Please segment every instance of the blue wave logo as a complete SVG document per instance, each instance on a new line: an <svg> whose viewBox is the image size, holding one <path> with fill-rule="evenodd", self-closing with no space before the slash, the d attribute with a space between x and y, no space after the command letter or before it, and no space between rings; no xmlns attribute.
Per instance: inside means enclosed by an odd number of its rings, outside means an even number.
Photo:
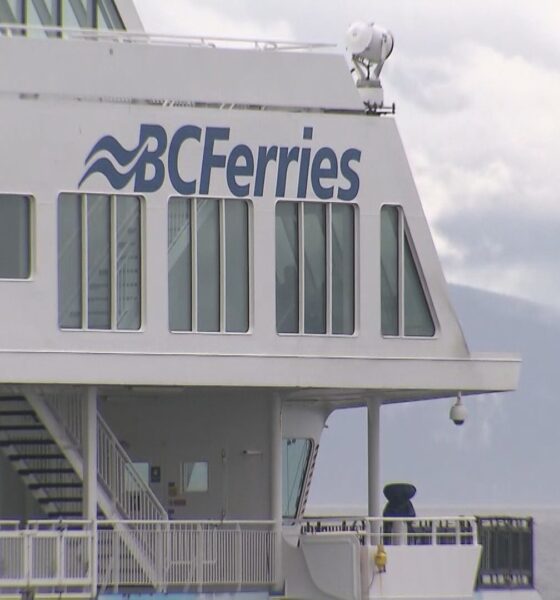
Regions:
<svg viewBox="0 0 560 600"><path fill-rule="evenodd" d="M156 191L162 186L165 175L164 165L160 158L167 148L167 135L164 129L158 125L143 124L140 128L139 139L137 146L131 150L124 147L115 137L108 135L101 138L94 146L88 155L85 161L86 166L91 163L79 183L79 188L93 174L103 174L113 189L122 190L134 179L134 191L143 193ZM148 178L147 171L148 164L152 167L152 172Z"/></svg>

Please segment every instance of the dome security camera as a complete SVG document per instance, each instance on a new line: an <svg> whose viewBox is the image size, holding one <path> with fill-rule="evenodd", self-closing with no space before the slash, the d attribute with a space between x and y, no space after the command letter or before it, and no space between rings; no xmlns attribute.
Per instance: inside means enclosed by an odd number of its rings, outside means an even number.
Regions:
<svg viewBox="0 0 560 600"><path fill-rule="evenodd" d="M449 416L455 425L459 426L463 425L467 417L467 411L466 407L462 404L461 392L459 392L457 397L457 401L453 405L450 410Z"/></svg>

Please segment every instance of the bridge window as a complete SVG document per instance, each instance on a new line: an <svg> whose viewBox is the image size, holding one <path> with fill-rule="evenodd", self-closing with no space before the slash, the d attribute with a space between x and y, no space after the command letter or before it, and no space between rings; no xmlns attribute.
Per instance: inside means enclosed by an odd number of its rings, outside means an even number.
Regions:
<svg viewBox="0 0 560 600"><path fill-rule="evenodd" d="M354 330L355 282L355 210L352 204L329 204L314 202L279 202L276 206L276 312L277 332L283 333L328 334L352 334Z"/></svg>
<svg viewBox="0 0 560 600"><path fill-rule="evenodd" d="M40 27L54 27L100 29L123 30L125 27L113 0L0 0L0 22L33 26L29 29L11 29L10 34L23 34L34 37L47 35L56 36L60 34L56 32L46 32Z"/></svg>
<svg viewBox="0 0 560 600"><path fill-rule="evenodd" d="M140 197L121 195L63 194L59 196L58 215L59 317L60 328L100 330L139 330L141 323L141 236L142 218L141 201Z"/></svg>
<svg viewBox="0 0 560 600"><path fill-rule="evenodd" d="M168 270L169 292L169 326L171 331L217 332L247 332L249 328L249 207L247 201L230 199L197 199L176 197L170 199L168 215Z"/></svg>
<svg viewBox="0 0 560 600"><path fill-rule="evenodd" d="M29 279L31 268L31 199L25 196L16 195L0 194L0 279Z"/></svg>
<svg viewBox="0 0 560 600"><path fill-rule="evenodd" d="M386 336L401 336L432 337L435 333L435 326L419 266L414 255L402 209L398 206L386 205L381 208L381 316L382 334Z"/></svg>
<svg viewBox="0 0 560 600"><path fill-rule="evenodd" d="M115 5L113 0L97 0L97 29L118 30L123 30L124 28L123 22Z"/></svg>
<svg viewBox="0 0 560 600"><path fill-rule="evenodd" d="M308 439L283 439L283 516L289 518L296 518L302 495L305 476L311 455L312 441Z"/></svg>

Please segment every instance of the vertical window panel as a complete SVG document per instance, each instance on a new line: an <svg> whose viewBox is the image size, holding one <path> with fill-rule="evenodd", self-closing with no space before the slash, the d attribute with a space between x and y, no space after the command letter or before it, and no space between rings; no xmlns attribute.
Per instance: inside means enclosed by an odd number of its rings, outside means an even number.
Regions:
<svg viewBox="0 0 560 600"><path fill-rule="evenodd" d="M42 25L49 26L55 26L59 25L61 0L28 0L28 6L32 4L35 11Z"/></svg>
<svg viewBox="0 0 560 600"><path fill-rule="evenodd" d="M384 206L381 210L381 327L383 335L399 335L399 213L396 206Z"/></svg>
<svg viewBox="0 0 560 600"><path fill-rule="evenodd" d="M435 335L435 324L427 297L423 286L421 272L415 260L402 209L396 206L384 206L381 211L381 318L383 335L389 335L411 337L416 336L431 337Z"/></svg>
<svg viewBox="0 0 560 600"><path fill-rule="evenodd" d="M124 30L124 25L113 0L98 0L97 9L97 28L105 30Z"/></svg>
<svg viewBox="0 0 560 600"><path fill-rule="evenodd" d="M87 246L88 302L88 328L93 329L111 329L111 205L109 196L97 195L89 195L87 199Z"/></svg>
<svg viewBox="0 0 560 600"><path fill-rule="evenodd" d="M305 259L304 278L304 333L321 334L326 332L326 205L318 203L304 203L304 255Z"/></svg>
<svg viewBox="0 0 560 600"><path fill-rule="evenodd" d="M220 218L219 201L214 199L198 199L197 204L197 283L198 331L215 332L220 331Z"/></svg>
<svg viewBox="0 0 560 600"><path fill-rule="evenodd" d="M289 202L283 201L276 204L276 298L277 332L284 333L351 335L355 329L355 209L353 205L311 202ZM303 319L299 313L300 301L303 306ZM303 267L303 273L298 272Z"/></svg>
<svg viewBox="0 0 560 600"><path fill-rule="evenodd" d="M0 0L0 20L5 23L22 23L24 19L23 10L23 0Z"/></svg>
<svg viewBox="0 0 560 600"><path fill-rule="evenodd" d="M435 327L421 281L408 240L405 234L404 245L404 303L405 323L404 336L423 336L430 337L435 334Z"/></svg>
<svg viewBox="0 0 560 600"><path fill-rule="evenodd" d="M116 6L114 0L0 0L0 22L27 25L39 28L31 30L10 30L11 35L20 35L24 34L33 37L57 37L61 34L57 32L48 33L41 29L42 27L60 26L73 29L84 28L90 28L104 30L124 30L124 24Z"/></svg>
<svg viewBox="0 0 560 600"><path fill-rule="evenodd" d="M168 216L168 270L169 292L169 325L171 331L226 332L245 333L249 328L250 301L249 282L250 257L249 252L249 206L246 201L209 199L173 198L169 201ZM195 305L196 323L191 317Z"/></svg>
<svg viewBox="0 0 560 600"><path fill-rule="evenodd" d="M224 203L225 218L225 226L226 288L225 292L226 310L226 331L235 332L247 332L249 325L249 268L248 205L245 201L227 200Z"/></svg>
<svg viewBox="0 0 560 600"><path fill-rule="evenodd" d="M33 0L28 0L26 7L26 23L34 28L28 30L27 33L28 37L46 38L47 34L42 28L44 25L48 25L50 23L43 23L41 16L45 17L47 14L40 15Z"/></svg>
<svg viewBox="0 0 560 600"><path fill-rule="evenodd" d="M58 214L58 287L59 309L59 327L64 328L82 328L82 196L69 194L60 196Z"/></svg>
<svg viewBox="0 0 560 600"><path fill-rule="evenodd" d="M332 205L332 334L353 334L355 327L354 313L355 299L355 269L354 242L355 238L354 223L354 208L349 205Z"/></svg>
<svg viewBox="0 0 560 600"><path fill-rule="evenodd" d="M289 518L295 518L300 504L304 481L312 445L311 440L305 439L283 439L283 483L282 487L283 493L283 516Z"/></svg>
<svg viewBox="0 0 560 600"><path fill-rule="evenodd" d="M299 329L299 286L298 207L298 203L279 202L276 207L276 310L277 332L282 333L297 333Z"/></svg>
<svg viewBox="0 0 560 600"><path fill-rule="evenodd" d="M141 321L141 226L140 203L138 197L128 196L121 196L116 203L117 212L116 257L116 301L117 305L116 316L116 329L130 330L139 329Z"/></svg>
<svg viewBox="0 0 560 600"><path fill-rule="evenodd" d="M141 325L142 270L142 236L141 199L133 196L120 196L63 194L59 196L58 215L59 326L63 328L138 330Z"/></svg>
<svg viewBox="0 0 560 600"><path fill-rule="evenodd" d="M87 27L87 13L83 4L78 0L63 0L61 19L61 25L66 28L74 29Z"/></svg>
<svg viewBox="0 0 560 600"><path fill-rule="evenodd" d="M35 26L36 28L28 31L28 36L39 37L59 37L61 33L52 31L46 32L42 27L55 27L60 25L61 13L61 0L27 0L26 8L27 6L26 20L27 24Z"/></svg>
<svg viewBox="0 0 560 600"><path fill-rule="evenodd" d="M29 277L31 267L30 262L30 221L31 217L30 198L23 196L2 194L0 198L0 278L15 279L25 279Z"/></svg>
<svg viewBox="0 0 560 600"><path fill-rule="evenodd" d="M187 198L172 198L169 203L168 222L168 254L169 308L169 326L171 331L192 331L192 269L191 210L192 200Z"/></svg>

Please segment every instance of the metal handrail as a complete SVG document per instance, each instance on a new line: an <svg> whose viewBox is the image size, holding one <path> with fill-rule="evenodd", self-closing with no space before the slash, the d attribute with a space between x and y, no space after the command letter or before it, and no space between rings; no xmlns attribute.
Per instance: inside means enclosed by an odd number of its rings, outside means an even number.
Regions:
<svg viewBox="0 0 560 600"><path fill-rule="evenodd" d="M144 522L152 520L157 522L168 518L167 512L150 488L139 475L123 447L102 417L98 412L98 476L112 495L115 502L125 515L131 519L138 519Z"/></svg>
<svg viewBox="0 0 560 600"><path fill-rule="evenodd" d="M271 521L152 521L148 523L138 520L132 524L128 521L99 521L94 531L92 521L82 520L39 521L35 520L24 524L24 528L18 528L11 522L12 529L0 532L4 562L0 578L0 587L7 589L16 588L37 589L47 586L115 586L153 586L163 592L170 587L190 585L231 586L271 586L276 580L276 532ZM129 544L131 538L154 560L151 569L147 572L141 556ZM91 564L98 564L97 572L92 572Z"/></svg>
<svg viewBox="0 0 560 600"><path fill-rule="evenodd" d="M21 34L39 32L49 34L55 38L78 39L89 41L110 41L151 44L156 43L193 47L215 48L224 47L232 48L238 46L263 51L307 51L337 48L336 44L328 43L302 42L261 38L244 38L213 36L199 36L157 33L153 32L135 32L116 30L103 30L88 28L72 28L57 26L41 26L17 23L0 23L0 30L5 30L13 34Z"/></svg>
<svg viewBox="0 0 560 600"><path fill-rule="evenodd" d="M393 517L324 517L306 518L293 522L293 526L299 526L303 535L313 535L336 536L353 534L370 543L404 544L417 545L452 544L474 545L478 544L478 535L476 518L472 516L418 516L405 518Z"/></svg>
<svg viewBox="0 0 560 600"><path fill-rule="evenodd" d="M163 520L168 518L167 512L151 489L139 475L128 455L99 412L97 412L97 443L98 447L97 466L98 477L116 505L126 518L149 519ZM82 444L82 415L79 395L74 394L70 396L60 396L52 395L44 398L48 405L66 431L74 440L81 450Z"/></svg>

